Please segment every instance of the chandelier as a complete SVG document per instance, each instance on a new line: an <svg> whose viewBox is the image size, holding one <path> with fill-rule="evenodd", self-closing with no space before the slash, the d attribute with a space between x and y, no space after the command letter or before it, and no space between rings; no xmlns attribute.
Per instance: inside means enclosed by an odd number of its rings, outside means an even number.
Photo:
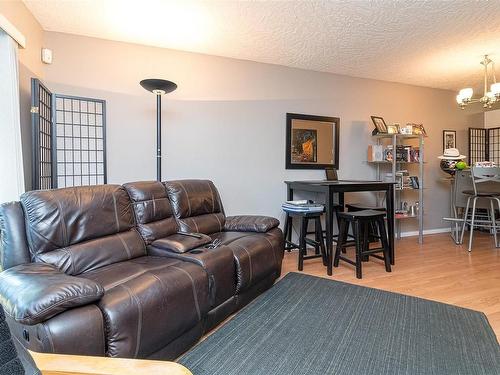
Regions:
<svg viewBox="0 0 500 375"><path fill-rule="evenodd" d="M459 91L458 95L456 96L456 100L460 108L463 109L469 104L474 103L482 103L484 108L492 108L492 104L500 101L500 83L496 82L494 63L486 54L480 63L484 68L484 92L482 98L473 98L473 88L465 88ZM492 82L488 91L488 86L489 76L491 76Z"/></svg>

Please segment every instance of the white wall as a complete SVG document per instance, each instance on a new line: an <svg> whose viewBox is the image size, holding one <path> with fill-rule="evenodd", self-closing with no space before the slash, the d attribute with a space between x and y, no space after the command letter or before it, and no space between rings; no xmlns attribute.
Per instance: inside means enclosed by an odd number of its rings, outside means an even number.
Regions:
<svg viewBox="0 0 500 375"><path fill-rule="evenodd" d="M0 14L4 15L15 27L19 29L26 38L26 48L19 50L19 78L21 117L20 115L21 127L21 134L23 146L23 160L25 175L25 185L29 191L32 184L31 172L32 156L32 152L31 115L30 111L31 105L31 77L37 77L43 80L43 64L40 59L41 49L43 45L43 30L38 22L26 7L22 1L0 1Z"/></svg>
<svg viewBox="0 0 500 375"><path fill-rule="evenodd" d="M487 111L484 114L484 126L485 128L489 128L500 127L500 109L495 110Z"/></svg>
<svg viewBox="0 0 500 375"><path fill-rule="evenodd" d="M138 86L143 78L164 78L177 82L179 89L163 98L163 179L190 178L211 178L219 188L228 214L265 214L281 217L280 204L286 197L284 179L316 179L324 177L324 171L301 171L285 170L285 113L290 112L340 117L340 178L372 179L375 175L374 168L365 162L367 146L372 141L370 115L381 115L390 123L416 122L425 124L429 136L426 140L426 228L446 227L441 218L449 212L448 186L442 183L437 156L442 153L442 129L456 129L459 148L466 151L467 111L457 110L454 100L454 92L289 68L273 65L169 50L49 32L45 36L45 45L54 50L54 63L45 69L47 84L55 92L101 98L107 101L108 166L109 182L114 183L155 178L155 97Z"/></svg>

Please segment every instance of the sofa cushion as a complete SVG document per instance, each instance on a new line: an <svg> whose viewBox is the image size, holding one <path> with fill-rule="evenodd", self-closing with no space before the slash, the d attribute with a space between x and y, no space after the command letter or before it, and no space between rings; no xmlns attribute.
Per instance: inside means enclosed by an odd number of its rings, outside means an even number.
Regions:
<svg viewBox="0 0 500 375"><path fill-rule="evenodd" d="M91 186L29 192L22 195L21 200L26 216L26 226L28 243L32 259L56 265L65 272L76 275L89 270L109 264L145 255L146 250L145 245L139 234L134 227L135 223L130 200L125 189L117 185Z"/></svg>
<svg viewBox="0 0 500 375"><path fill-rule="evenodd" d="M222 231L224 227L225 219L221 200L217 190L212 182L208 180L178 180L164 183L176 217L182 232L196 232L208 234L216 232Z"/></svg>
<svg viewBox="0 0 500 375"><path fill-rule="evenodd" d="M4 306L6 312L10 317L18 322L29 325L34 325L42 322L66 310L91 303L100 299L104 293L104 289L94 281L83 278L66 275L52 265L40 263L30 263L16 266L0 273L0 304Z"/></svg>
<svg viewBox="0 0 500 375"><path fill-rule="evenodd" d="M164 347L170 342L197 325L209 309L208 288L208 280L206 272L198 265L173 259L148 256L114 264L86 273L84 276L99 283L105 288L105 294L98 304L104 316L106 329L107 355L113 357L145 358Z"/></svg>
<svg viewBox="0 0 500 375"><path fill-rule="evenodd" d="M270 275L275 275L276 278L279 277L281 270L281 264L284 251L283 234L279 228L275 228L266 233L244 232L221 232L212 234L210 238L221 240L223 245L225 245L233 251L234 258L236 265L237 287L237 292L239 293L249 288Z"/></svg>
<svg viewBox="0 0 500 375"><path fill-rule="evenodd" d="M150 249L149 254L156 254L160 255L163 251L169 251L179 253L184 253L191 250L204 245L211 243L212 239L208 236L197 232L196 237L190 235L178 234L174 234L164 238L159 239L153 242L149 248Z"/></svg>
<svg viewBox="0 0 500 375"><path fill-rule="evenodd" d="M265 216L243 215L238 216L234 216L226 217L224 229L226 231L258 232L264 233L270 230L279 226L279 220L272 217Z"/></svg>
<svg viewBox="0 0 500 375"><path fill-rule="evenodd" d="M144 243L137 231L134 228L129 231L115 234L96 239L83 242L77 244L38 255L37 260L57 266L62 271L71 275L77 275L83 272L99 268L114 263L144 255L146 251Z"/></svg>
<svg viewBox="0 0 500 375"><path fill-rule="evenodd" d="M165 187L161 182L153 181L144 181L140 182L127 183L123 185L127 191L132 201L138 231L148 245L159 238L165 237L174 233L179 229L169 201Z"/></svg>

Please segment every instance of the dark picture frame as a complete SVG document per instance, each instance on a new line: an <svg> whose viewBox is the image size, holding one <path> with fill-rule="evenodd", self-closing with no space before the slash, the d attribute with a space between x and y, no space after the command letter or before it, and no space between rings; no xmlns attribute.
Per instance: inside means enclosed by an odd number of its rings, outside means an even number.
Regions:
<svg viewBox="0 0 500 375"><path fill-rule="evenodd" d="M382 117L376 116L371 116L371 119L375 127L376 131L376 133L386 133L388 132L388 128L387 125Z"/></svg>
<svg viewBox="0 0 500 375"><path fill-rule="evenodd" d="M449 148L456 148L456 131L454 130L443 130L443 151Z"/></svg>
<svg viewBox="0 0 500 375"><path fill-rule="evenodd" d="M292 113L286 113L286 132L285 163L286 169L318 169L333 168L338 169L339 165L339 136L340 118L336 117L321 116ZM312 129L298 128L293 126L294 120L299 120L311 122L328 123L332 124L333 130L333 163L321 163L318 159L318 137L320 136L317 131ZM308 144L308 153L303 152L299 154L297 150L296 144L301 141ZM298 160L300 156L301 160Z"/></svg>
<svg viewBox="0 0 500 375"><path fill-rule="evenodd" d="M325 170L326 180L329 181L338 181L338 179L337 170L333 168L327 167Z"/></svg>

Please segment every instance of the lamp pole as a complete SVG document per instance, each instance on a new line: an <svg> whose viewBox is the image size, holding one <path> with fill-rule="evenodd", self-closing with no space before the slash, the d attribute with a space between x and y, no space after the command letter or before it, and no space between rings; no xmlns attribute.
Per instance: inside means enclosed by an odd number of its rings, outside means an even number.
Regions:
<svg viewBox="0 0 500 375"><path fill-rule="evenodd" d="M161 96L167 93L174 91L178 86L173 82L161 79L146 79L141 81L140 80L140 85L145 89L151 92L156 95L157 105L157 144L156 148L157 170L157 181L161 181L161 161L162 157L161 148Z"/></svg>
<svg viewBox="0 0 500 375"><path fill-rule="evenodd" d="M158 93L156 94L157 100L157 181L161 181L161 161L162 156L161 151L161 95L162 94Z"/></svg>

